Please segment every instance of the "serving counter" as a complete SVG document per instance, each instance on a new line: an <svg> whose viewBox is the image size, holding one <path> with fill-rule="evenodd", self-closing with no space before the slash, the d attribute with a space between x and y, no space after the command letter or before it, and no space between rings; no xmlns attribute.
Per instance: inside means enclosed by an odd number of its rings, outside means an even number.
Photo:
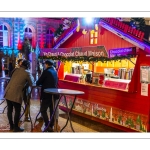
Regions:
<svg viewBox="0 0 150 150"><path fill-rule="evenodd" d="M100 46L77 47L73 48L47 49L43 50L40 55L41 55L43 59L49 59L56 60L59 67L57 68L58 72L59 82L59 88L67 89L78 90L85 92L85 94L78 97L73 108L73 112L84 117L101 122L108 125L122 130L129 131L146 132L150 131L150 125L149 127L150 117L150 58L149 52L143 50L137 47L129 47L106 50L105 46L98 45ZM67 95L67 102L70 108L73 102L73 97ZM64 99L61 99L60 108L66 110Z"/></svg>
<svg viewBox="0 0 150 150"><path fill-rule="evenodd" d="M68 89L68 88L76 90L81 90L85 92L85 95L79 96L77 99L73 109L75 114L94 120L125 131L130 131L147 132L150 130L149 126L150 116L149 117L150 109L150 92L149 83L147 86L147 96L143 95L142 96L141 89L142 85L140 75L140 67L143 66L150 66L150 62L149 60L150 58L146 56L146 53L142 51L139 51L136 64L134 70L133 75L131 81L127 81L128 88L126 89L122 89L111 87L103 86L106 85L100 86L95 85L88 83L82 83L72 82L65 80L59 80L59 88L64 88ZM69 106L70 107L71 107L73 98L70 96L67 97L67 102ZM65 110L65 106L62 98L60 105L60 109L61 109ZM110 79L111 82L115 81L117 84L116 80ZM121 84L121 80L119 81L118 79L118 83L120 82ZM114 85L114 83L111 84Z"/></svg>

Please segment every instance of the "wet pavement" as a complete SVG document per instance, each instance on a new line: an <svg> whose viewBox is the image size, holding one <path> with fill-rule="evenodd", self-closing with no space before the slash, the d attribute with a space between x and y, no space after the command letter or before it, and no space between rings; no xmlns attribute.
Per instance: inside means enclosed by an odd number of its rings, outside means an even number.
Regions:
<svg viewBox="0 0 150 150"><path fill-rule="evenodd" d="M72 122L75 132L123 132L119 130L105 125L98 122L92 121L88 119L72 114L71 118ZM34 123L37 114L38 114L40 107L40 103L38 91L37 89L34 89L31 96L31 102L30 111L32 122ZM7 107L4 112L4 108L8 105L6 105L6 101L0 105L0 132L11 132L9 129L8 121L7 116ZM44 128L43 121L39 122L38 120L32 130L31 129L31 123L29 122L23 122L24 116L21 118L22 122L20 122L20 126L25 129L24 132L42 132L43 128ZM58 132L65 124L67 115L66 114L66 113L60 110L59 109L59 113L58 128ZM0 83L0 103L3 102L3 98L4 92L5 83L4 80L1 80ZM64 132L72 132L72 131L69 124L69 122L67 126L63 131ZM24 108L24 103L23 106ZM23 108L22 111L23 113Z"/></svg>

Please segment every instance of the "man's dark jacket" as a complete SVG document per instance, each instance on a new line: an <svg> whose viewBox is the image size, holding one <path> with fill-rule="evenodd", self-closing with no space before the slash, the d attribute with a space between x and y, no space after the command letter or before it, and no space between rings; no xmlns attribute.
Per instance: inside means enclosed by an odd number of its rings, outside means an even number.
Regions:
<svg viewBox="0 0 150 150"><path fill-rule="evenodd" d="M49 88L57 88L58 80L58 78L56 70L55 71L54 67L50 67L46 69L45 69L42 74L41 76L36 83L36 85L41 86L39 85L43 86L41 88L41 99L48 99L50 98L50 94L45 93L44 90L44 89Z"/></svg>

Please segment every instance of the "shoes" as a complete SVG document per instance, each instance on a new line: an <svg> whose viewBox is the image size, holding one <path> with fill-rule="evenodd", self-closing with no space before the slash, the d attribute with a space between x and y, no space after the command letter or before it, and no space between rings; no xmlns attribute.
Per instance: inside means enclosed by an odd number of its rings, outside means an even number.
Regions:
<svg viewBox="0 0 150 150"><path fill-rule="evenodd" d="M23 132L25 130L23 128L17 127L18 128L14 128L13 132Z"/></svg>
<svg viewBox="0 0 150 150"><path fill-rule="evenodd" d="M10 130L13 130L14 129L14 125L10 125Z"/></svg>
<svg viewBox="0 0 150 150"><path fill-rule="evenodd" d="M46 132L54 132L54 126L51 126L51 125L47 128ZM47 126L46 124L44 129L44 131Z"/></svg>
<svg viewBox="0 0 150 150"><path fill-rule="evenodd" d="M43 121L43 117L42 116L36 119L38 120L36 121L40 121L38 122Z"/></svg>
<svg viewBox="0 0 150 150"><path fill-rule="evenodd" d="M30 118L26 118L25 117L24 122L30 122L31 121Z"/></svg>
<svg viewBox="0 0 150 150"><path fill-rule="evenodd" d="M47 132L54 132L53 128L49 127L48 126Z"/></svg>

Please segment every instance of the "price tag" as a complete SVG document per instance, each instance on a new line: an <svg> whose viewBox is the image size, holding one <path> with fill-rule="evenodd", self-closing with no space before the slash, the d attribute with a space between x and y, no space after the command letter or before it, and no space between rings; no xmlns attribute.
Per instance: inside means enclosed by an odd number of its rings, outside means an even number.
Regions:
<svg viewBox="0 0 150 150"><path fill-rule="evenodd" d="M141 86L141 95L144 96L148 96L148 84L144 83L142 83Z"/></svg>
<svg viewBox="0 0 150 150"><path fill-rule="evenodd" d="M141 73L142 77L142 81L148 82L148 70L146 69L142 69Z"/></svg>
<svg viewBox="0 0 150 150"><path fill-rule="evenodd" d="M141 76L140 74L141 82L142 83L150 83L150 67L148 66L141 66L140 72Z"/></svg>

